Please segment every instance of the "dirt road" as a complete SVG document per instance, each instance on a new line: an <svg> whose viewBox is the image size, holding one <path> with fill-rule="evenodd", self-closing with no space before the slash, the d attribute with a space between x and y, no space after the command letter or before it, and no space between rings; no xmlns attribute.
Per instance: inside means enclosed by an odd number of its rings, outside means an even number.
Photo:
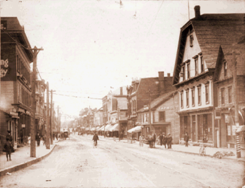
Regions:
<svg viewBox="0 0 246 189"><path fill-rule="evenodd" d="M151 149L146 146L140 147L136 144L130 144L122 141L120 142L109 139L100 137L98 148L93 148L92 136L82 136L72 135L69 140L59 142L56 148L49 157L38 163L24 169L5 176L0 179L0 187L62 187L146 187L150 188L157 187L183 187L181 188L194 187L198 188L205 187L240 187L243 185L244 171L244 162L239 162L232 160L222 159L216 159L181 153L161 148Z"/></svg>

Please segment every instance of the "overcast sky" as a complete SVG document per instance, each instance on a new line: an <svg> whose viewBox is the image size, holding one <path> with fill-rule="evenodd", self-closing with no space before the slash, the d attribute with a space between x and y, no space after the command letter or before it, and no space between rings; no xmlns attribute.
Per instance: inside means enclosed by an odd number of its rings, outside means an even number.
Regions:
<svg viewBox="0 0 246 189"><path fill-rule="evenodd" d="M38 68L42 78L49 82L50 89L56 90L56 94L80 96L85 98L78 98L54 95L55 106L59 105L64 114L74 115L78 116L80 110L85 107L95 107L99 108L103 105L101 100L89 100L88 96L95 98L101 98L107 94L112 86L115 89L121 86L130 85L133 78L150 77L158 77L158 71L162 71L173 74L173 70L178 42L180 28L188 21L188 1L183 0L169 1L122 0L123 6L119 4L120 0L12 0L2 1L1 16L17 16L21 25L24 25L27 36L32 47L36 46L45 48L38 55ZM189 6L190 18L194 18L194 5L200 5L201 9L201 14L212 13L245 13L245 1L195 1L189 0Z"/></svg>

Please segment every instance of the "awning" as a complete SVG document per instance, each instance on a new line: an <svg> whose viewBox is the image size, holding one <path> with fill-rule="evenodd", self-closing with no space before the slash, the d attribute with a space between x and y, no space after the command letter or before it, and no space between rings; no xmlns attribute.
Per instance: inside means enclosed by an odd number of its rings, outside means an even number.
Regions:
<svg viewBox="0 0 246 189"><path fill-rule="evenodd" d="M109 130L112 126L113 125L109 124L105 127L105 131L109 131Z"/></svg>
<svg viewBox="0 0 246 189"><path fill-rule="evenodd" d="M95 128L91 128L91 131L95 131L97 129Z"/></svg>
<svg viewBox="0 0 246 189"><path fill-rule="evenodd" d="M113 125L111 129L110 130L111 132L115 131L119 131L119 124L118 123L114 125Z"/></svg>
<svg viewBox="0 0 246 189"><path fill-rule="evenodd" d="M100 130L100 126L99 125L96 129L98 132Z"/></svg>
<svg viewBox="0 0 246 189"><path fill-rule="evenodd" d="M106 126L102 126L99 131L104 131L104 127Z"/></svg>
<svg viewBox="0 0 246 189"><path fill-rule="evenodd" d="M143 127L144 126L137 126L127 131L129 133L134 133L141 132L141 131Z"/></svg>
<svg viewBox="0 0 246 189"><path fill-rule="evenodd" d="M245 125L241 125L237 128L236 132L239 133L243 131L245 131Z"/></svg>

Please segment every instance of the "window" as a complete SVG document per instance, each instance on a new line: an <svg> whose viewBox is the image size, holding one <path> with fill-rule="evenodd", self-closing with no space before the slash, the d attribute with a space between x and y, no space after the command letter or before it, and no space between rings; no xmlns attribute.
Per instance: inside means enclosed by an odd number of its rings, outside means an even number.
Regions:
<svg viewBox="0 0 246 189"><path fill-rule="evenodd" d="M201 67L201 72L204 72L204 62L202 54L200 57Z"/></svg>
<svg viewBox="0 0 246 189"><path fill-rule="evenodd" d="M206 104L210 103L209 102L209 83L205 84L205 90L206 100Z"/></svg>
<svg viewBox="0 0 246 189"><path fill-rule="evenodd" d="M183 76L183 80L185 80L185 64L182 68Z"/></svg>
<svg viewBox="0 0 246 189"><path fill-rule="evenodd" d="M159 112L159 121L165 121L165 111L161 111L163 112Z"/></svg>
<svg viewBox="0 0 246 189"><path fill-rule="evenodd" d="M225 94L224 90L226 89L222 88L221 89L221 104L224 104L225 102L225 95L224 92Z"/></svg>
<svg viewBox="0 0 246 189"><path fill-rule="evenodd" d="M195 106L195 90L194 86L191 90L192 98L192 106Z"/></svg>
<svg viewBox="0 0 246 189"><path fill-rule="evenodd" d="M188 61L187 66L187 79L191 78L190 77L190 63Z"/></svg>
<svg viewBox="0 0 246 189"><path fill-rule="evenodd" d="M180 92L181 104L181 108L183 108L183 91Z"/></svg>
<svg viewBox="0 0 246 189"><path fill-rule="evenodd" d="M186 106L189 107L189 89L187 89L186 92Z"/></svg>
<svg viewBox="0 0 246 189"><path fill-rule="evenodd" d="M224 77L228 76L227 75L227 63L228 62L224 61Z"/></svg>
<svg viewBox="0 0 246 189"><path fill-rule="evenodd" d="M194 39L192 33L190 36L190 47L193 47L193 41Z"/></svg>
<svg viewBox="0 0 246 189"><path fill-rule="evenodd" d="M230 87L232 86L228 87L228 99L229 103L232 103L232 87Z"/></svg>
<svg viewBox="0 0 246 189"><path fill-rule="evenodd" d="M198 105L201 105L201 85L197 87L198 91Z"/></svg>
<svg viewBox="0 0 246 189"><path fill-rule="evenodd" d="M196 56L194 60L195 64L195 76L198 75L199 71L198 73L198 58Z"/></svg>

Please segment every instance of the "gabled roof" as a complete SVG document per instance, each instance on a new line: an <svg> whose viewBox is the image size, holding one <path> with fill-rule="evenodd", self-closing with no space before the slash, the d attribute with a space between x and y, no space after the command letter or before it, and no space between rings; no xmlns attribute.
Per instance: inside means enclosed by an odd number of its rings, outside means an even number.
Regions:
<svg viewBox="0 0 246 189"><path fill-rule="evenodd" d="M188 27L192 27L195 33L202 52L203 57L206 63L208 69L213 69L215 68L220 46L222 50L227 49L231 49L233 43L235 43L244 35L245 31L245 27L244 20L245 14L203 14L198 18L194 18L190 20L181 28L179 41L176 58L174 71L173 76L173 84L178 83L178 75L180 71L180 66L179 66L182 62L182 58L181 54L183 54L186 37L188 30L187 32Z"/></svg>
<svg viewBox="0 0 246 189"><path fill-rule="evenodd" d="M178 92L174 91L172 91L168 93L162 95L150 102L150 108L151 110L155 109L169 99ZM142 108L139 110L138 109L138 113L141 112L148 111L148 109Z"/></svg>

